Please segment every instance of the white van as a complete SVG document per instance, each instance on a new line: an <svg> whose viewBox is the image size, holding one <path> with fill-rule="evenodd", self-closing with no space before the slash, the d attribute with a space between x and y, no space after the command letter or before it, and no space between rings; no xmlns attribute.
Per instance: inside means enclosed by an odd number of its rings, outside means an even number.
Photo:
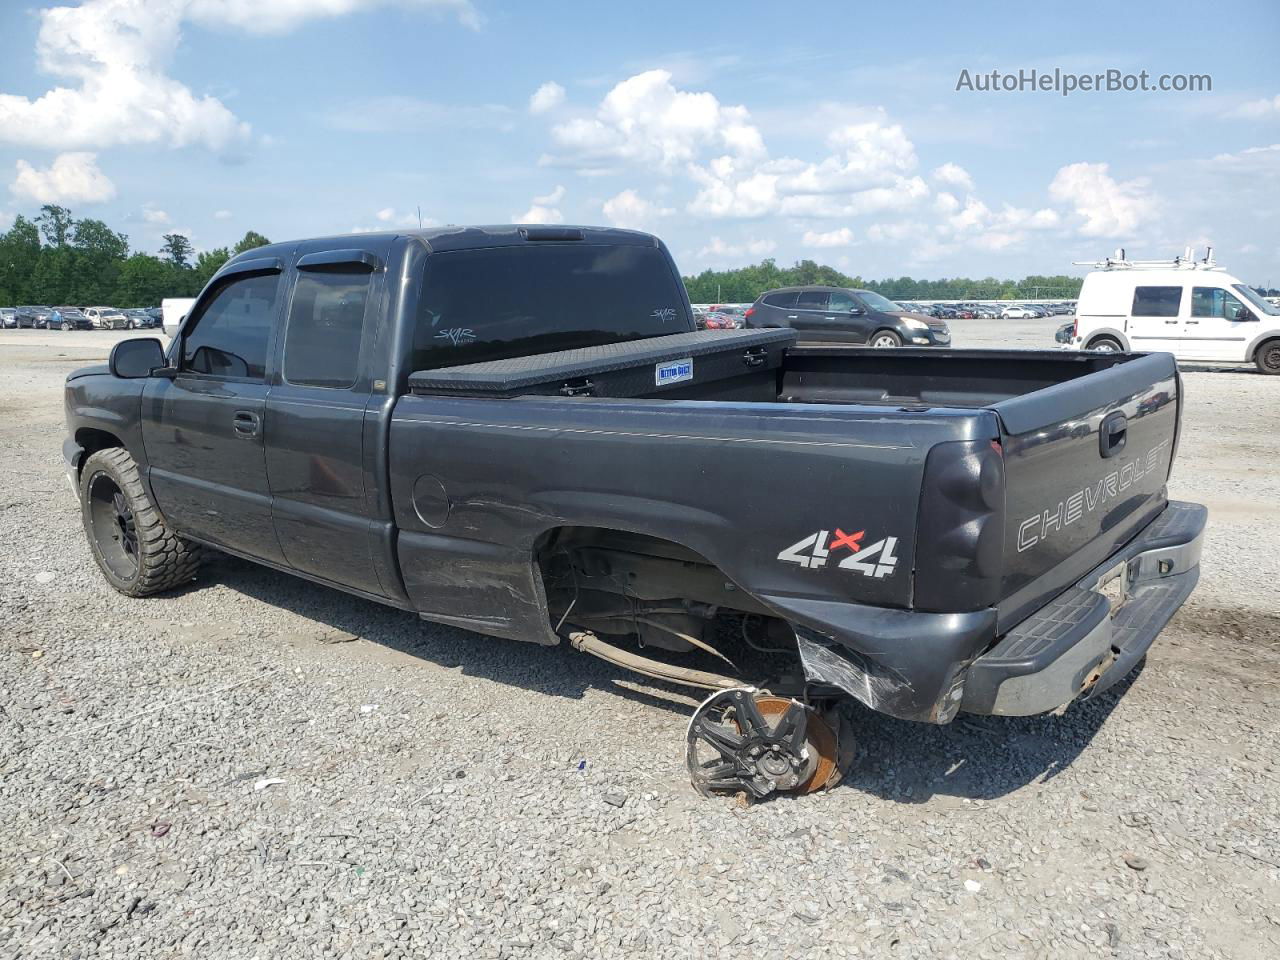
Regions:
<svg viewBox="0 0 1280 960"><path fill-rule="evenodd" d="M1280 310L1213 262L1211 248L1204 259L1196 262L1190 254L1167 261L1127 261L1122 250L1114 257L1098 263L1084 279L1077 306L1075 331L1067 347L1103 351L1168 351L1181 360L1254 363L1262 373L1280 374Z"/></svg>
<svg viewBox="0 0 1280 960"><path fill-rule="evenodd" d="M162 326L164 333L171 337L175 335L182 321L194 302L196 298L166 298L161 301L162 319Z"/></svg>

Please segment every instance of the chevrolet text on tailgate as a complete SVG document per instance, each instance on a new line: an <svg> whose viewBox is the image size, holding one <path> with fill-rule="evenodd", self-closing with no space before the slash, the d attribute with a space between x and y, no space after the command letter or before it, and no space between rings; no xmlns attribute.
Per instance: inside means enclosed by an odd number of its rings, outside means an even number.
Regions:
<svg viewBox="0 0 1280 960"><path fill-rule="evenodd" d="M203 549L226 552L490 637L571 646L627 670L709 692L691 719L686 746L692 782L701 792L808 792L837 782L852 751L850 698L898 718L945 725L960 712L1027 716L1100 695L1128 674L1196 584L1205 509L1166 500L1166 482L1177 447L1183 385L1170 355L799 347L792 329L696 330L680 277L663 243L641 232L591 228L522 226L451 228L278 243L236 256L204 288L167 349L155 338L119 342L106 366L81 369L67 378L65 458L93 555L113 588L138 598L196 579Z"/></svg>

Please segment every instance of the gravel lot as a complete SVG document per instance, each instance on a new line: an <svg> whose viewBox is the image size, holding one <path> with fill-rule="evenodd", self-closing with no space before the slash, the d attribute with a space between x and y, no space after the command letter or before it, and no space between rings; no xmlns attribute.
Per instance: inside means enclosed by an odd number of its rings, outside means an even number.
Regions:
<svg viewBox="0 0 1280 960"><path fill-rule="evenodd" d="M1129 684L1062 716L1014 720L969 717L941 729L859 713L860 757L844 785L824 795L744 806L698 798L685 781L681 746L691 698L574 653L479 637L225 557L211 563L195 586L174 595L134 602L110 591L90 558L61 466L62 378L73 367L100 360L120 334L0 331L0 789L0 957L741 957L1277 957L1280 953L1280 773L1277 766L1280 620L1277 610L1280 380L1233 369L1188 368L1186 424L1171 494L1211 506L1202 583ZM957 345L1051 346L1054 321L958 321Z"/></svg>

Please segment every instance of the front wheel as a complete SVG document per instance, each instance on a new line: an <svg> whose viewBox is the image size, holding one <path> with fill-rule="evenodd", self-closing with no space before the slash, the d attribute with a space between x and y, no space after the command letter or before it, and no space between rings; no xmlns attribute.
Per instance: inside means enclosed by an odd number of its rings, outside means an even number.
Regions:
<svg viewBox="0 0 1280 960"><path fill-rule="evenodd" d="M72 323L68 321L64 321L61 326L62 331L67 332L73 331L74 327Z"/></svg>
<svg viewBox="0 0 1280 960"><path fill-rule="evenodd" d="M902 340L897 334L889 330L883 330L875 332L870 341L871 348L894 348L902 346Z"/></svg>
<svg viewBox="0 0 1280 960"><path fill-rule="evenodd" d="M171 589L192 580L196 575L201 557L200 548L169 531L142 484L136 463L126 450L114 448L100 451L89 457L83 469L79 490L84 528L95 559L111 586L127 596L141 597Z"/></svg>
<svg viewBox="0 0 1280 960"><path fill-rule="evenodd" d="M1087 349L1098 352L1109 353L1122 351L1122 346L1116 339L1109 337L1099 337L1089 342Z"/></svg>
<svg viewBox="0 0 1280 960"><path fill-rule="evenodd" d="M1259 371L1264 374L1275 375L1280 374L1280 339L1269 341L1260 345L1255 354L1255 363Z"/></svg>

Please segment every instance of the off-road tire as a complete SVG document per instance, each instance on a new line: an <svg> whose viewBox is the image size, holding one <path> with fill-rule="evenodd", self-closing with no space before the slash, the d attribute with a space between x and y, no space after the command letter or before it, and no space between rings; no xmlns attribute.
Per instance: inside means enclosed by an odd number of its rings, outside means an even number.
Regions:
<svg viewBox="0 0 1280 960"><path fill-rule="evenodd" d="M1123 347L1121 343L1113 337L1105 336L1099 336L1090 341L1085 349L1102 352L1123 352Z"/></svg>
<svg viewBox="0 0 1280 960"><path fill-rule="evenodd" d="M1255 364L1261 373L1271 375L1280 375L1280 339L1273 339L1260 344L1254 355Z"/></svg>
<svg viewBox="0 0 1280 960"><path fill-rule="evenodd" d="M99 451L88 458L82 470L79 491L83 523L91 551L109 584L120 593L133 597L142 597L179 587L195 578L201 561L201 548L167 529L161 516L142 484L136 462L125 449L111 448ZM130 554L120 537L111 538L103 520L104 507L103 496L119 493L132 519L133 569L126 561ZM98 510L98 521L95 525L95 504Z"/></svg>
<svg viewBox="0 0 1280 960"><path fill-rule="evenodd" d="M875 332L868 341L873 348L894 348L902 346L902 339L898 334L891 330L886 330L882 329Z"/></svg>

